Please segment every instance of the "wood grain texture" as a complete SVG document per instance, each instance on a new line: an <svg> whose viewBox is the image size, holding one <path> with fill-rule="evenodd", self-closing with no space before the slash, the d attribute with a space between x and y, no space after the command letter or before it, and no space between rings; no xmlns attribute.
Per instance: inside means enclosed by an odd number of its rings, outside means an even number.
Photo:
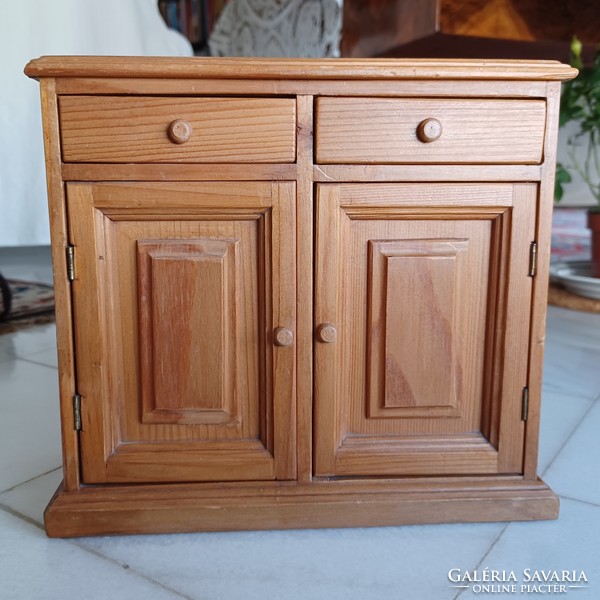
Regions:
<svg viewBox="0 0 600 600"><path fill-rule="evenodd" d="M298 167L294 164L270 164L266 165L258 164L179 164L110 164L62 163L62 176L64 181L216 181L288 181L297 179Z"/></svg>
<svg viewBox="0 0 600 600"><path fill-rule="evenodd" d="M328 164L343 163L456 163L460 164L487 163L536 164L541 162L545 119L545 102L537 101L457 99L453 100L358 98L319 98L317 102L316 135L316 162ZM432 118L438 119L443 130L438 139L425 144L419 139L418 132L422 122Z"/></svg>
<svg viewBox="0 0 600 600"><path fill-rule="evenodd" d="M296 235L297 253L297 386L297 477L300 482L308 482L312 479L313 429L313 299L314 215L313 200L314 99L313 95L302 95L297 97L297 145L298 149L297 212Z"/></svg>
<svg viewBox="0 0 600 600"><path fill-rule="evenodd" d="M520 401L519 383L525 386L526 344L518 337L527 332L530 307L527 278L512 270L529 255L525 239L536 208L531 196L536 186L470 185L326 185L319 185L317 225L316 307L317 322L332 322L339 331L336 344L316 344L316 474L325 475L518 472L523 430L516 404ZM377 264L385 258L432 256L450 240L456 240L456 251L463 245L466 257L455 267L456 282L449 291L445 272L420 266L417 272L396 270ZM492 284L497 279L510 278L510 320L502 320L493 307L502 302L502 289ZM518 210L511 234L512 248L505 236L493 234L499 220L509 211ZM501 353L495 352L493 339L508 332ZM492 423L486 415L501 409L501 422ZM489 361L501 369L499 378L491 376ZM454 306L449 313L440 309L443 302ZM509 366L504 360L504 351L513 354ZM510 227L511 221L504 218L502 228ZM475 446L469 435L479 433ZM413 441L407 445L397 445L405 438ZM439 363L449 359L446 372ZM495 319L493 329L489 330L490 317ZM431 330L436 324L446 332ZM435 289L446 290L436 297ZM502 266L489 270L497 262Z"/></svg>
<svg viewBox="0 0 600 600"><path fill-rule="evenodd" d="M334 182L338 181L351 182L434 182L445 181L452 182L525 181L538 181L541 177L541 167L537 165L486 165L485 169L474 165L463 165L412 164L408 165L319 165L313 167L313 177L315 182Z"/></svg>
<svg viewBox="0 0 600 600"><path fill-rule="evenodd" d="M308 80L333 79L427 79L431 78L513 80L529 79L544 80L567 80L577 75L575 69L555 61L494 60L487 61L443 60L345 59L264 59L218 58L200 59L196 58L136 57L114 57L88 56L44 56L29 62L25 68L25 74L34 78L46 77L131 78L201 79L206 78L229 79L304 79Z"/></svg>
<svg viewBox="0 0 600 600"><path fill-rule="evenodd" d="M302 156L299 152L299 164L281 165L241 165L213 164L209 165L169 164L97 164L71 163L62 165L62 176L64 181L225 181L273 181L304 180L299 174L301 169ZM470 182L493 181L540 181L542 169L540 165L487 165L485 170L473 165L313 165L312 158L310 164L311 181L324 182L345 181L349 182L370 181L406 182L415 181L465 181ZM312 124L310 141L312 146Z"/></svg>
<svg viewBox="0 0 600 600"><path fill-rule="evenodd" d="M89 345L80 351L80 375L91 384L82 394L89 398L84 415L83 448L90 467L83 480L96 483L102 475L109 481L146 481L288 478L294 476L294 450L289 448L289 439L294 437L294 348L274 349L271 333L276 325L293 326L295 313L294 245L282 247L279 239L294 239L294 200L292 184L218 183L201 187L191 184L69 184L71 218L78 223L78 234L97 241L86 245L88 254L81 257L86 279L75 282L75 303L81 314L79 324L88 328ZM146 250L170 247L170 268L181 269L184 260L202 244L221 248L236 243L241 258L228 264L229 292L212 290L211 307L220 301L225 320L235 316L233 339L227 341L231 350L222 353L224 371L210 376L215 386L221 385L237 418L201 419L188 413L190 403L206 408L210 391L201 387L196 370L186 366L189 360L209 360L196 353L210 344L212 353L219 347L217 338L202 340L204 317L183 314L191 307L161 306L165 292L154 286L153 298L144 298L148 286L138 287L136 272L137 249L147 241ZM206 296L195 269L170 283L153 272L155 286L184 284ZM140 419L139 397L151 396L163 408L154 419ZM169 354L169 327L176 334ZM148 336L162 333L163 338L150 344ZM180 255L173 255L174 241L178 240ZM150 312L140 311L137 306L148 303ZM91 374L84 371L92 364L98 365ZM199 370L206 375L207 363ZM243 444L236 451L234 441Z"/></svg>
<svg viewBox="0 0 600 600"><path fill-rule="evenodd" d="M319 450L324 436L333 434L334 440L327 445L335 448L335 470L318 474L354 475L372 473L397 475L416 472L443 473L475 469L485 473L495 470L494 455L490 448L476 446L469 459L462 451L462 435L478 429L482 407L479 399L482 385L483 333L487 271L490 249L487 241L489 222L471 217L485 200L468 194L476 188L444 186L444 201L438 196L442 187L386 185L337 186L337 207L319 199L317 228L319 244L316 254L332 265L334 254L340 271L329 274L331 295L317 294L316 304L322 303L332 311L328 319L339 328L338 362L331 364L332 380L323 394L315 397L318 410L334 410L338 416L336 433L324 431L319 415L317 421ZM395 295L401 304L392 307L382 315L372 315L371 328L366 327L369 281L374 285L376 275L370 275L367 249L372 245L405 246L407 255L419 255L427 244L441 243L448 238L468 241L468 258L457 287L463 293L454 303L459 309L457 330L448 333L453 343L462 342L458 355L461 390L442 389L443 381L437 379L438 365L417 361L393 368L394 356L401 352L405 357L419 352L414 344L424 344L433 352L439 340L418 337L405 330L388 331L387 320L397 321L405 314L404 325L417 322L421 303L426 301L419 294ZM406 408L408 419L397 418L402 410L386 408L384 402L392 374L401 376L403 368L415 390L424 391L431 379L439 397L432 401L439 405L450 405L450 410ZM395 442L403 436L436 438L437 444L411 448L410 456L404 456ZM393 390L396 402L408 402L413 393L406 388ZM381 292L385 297L393 290L394 278L387 271ZM449 198L461 207L462 213L448 222ZM455 392L460 400L460 411L452 410ZM369 405L380 410L375 418L367 411ZM427 314L435 313L435 305L427 305ZM371 390L371 402L364 395L364 388ZM440 298L440 302L452 302L452 298ZM359 448L353 443L364 439Z"/></svg>
<svg viewBox="0 0 600 600"><path fill-rule="evenodd" d="M74 431L73 396L76 391L74 337L72 297L65 258L66 247L70 244L65 189L60 170L60 139L58 110L54 79L46 79L41 82L40 89L46 169L46 174L50 227L55 305L61 309L56 310L56 336L57 342L59 397L60 404L64 489L68 491L79 489L80 481L79 441L78 434Z"/></svg>
<svg viewBox="0 0 600 600"><path fill-rule="evenodd" d="M111 295L107 296L107 287L110 283L104 261L107 253L104 223L94 209L91 186L75 185L66 185L68 215L71 241L74 246L75 260L80 264L92 267L78 270L71 285L72 290L77 387L77 392L82 396L81 407L82 428L79 434L82 481L106 482L105 460L114 450L115 444L111 424L119 419L119 412L115 409L113 413L109 404L111 396L110 386L115 374L106 365L112 360L120 362L121 349L113 344L113 353L108 352L110 340L102 333L108 330L106 317L119 314Z"/></svg>
<svg viewBox="0 0 600 600"><path fill-rule="evenodd" d="M546 313L548 289L552 219L552 214L554 203L554 183L558 132L556 125L558 118L560 99L560 85L548 84L547 134L545 142L545 153L547 157L543 172L543 178L539 188L537 221L535 225L535 237L537 241L537 273L533 283L533 296L530 338L529 371L528 377L529 387L529 414L526 426L526 439L524 453L524 475L529 479L534 479L536 475L541 411L543 363L546 326Z"/></svg>
<svg viewBox="0 0 600 600"><path fill-rule="evenodd" d="M530 245L533 240L536 216L536 197L538 193L538 186L530 184L516 184L510 229L510 255L505 257L506 273L498 279L506 285L505 312L505 324L503 344L498 356L502 366L498 372L502 381L502 397L499 409L499 469L503 471L522 472L523 449L525 424L521 419L522 411L522 391L527 384L529 334L532 305L532 281L528 268L524 268L523 257L528 258Z"/></svg>
<svg viewBox="0 0 600 600"><path fill-rule="evenodd" d="M172 163L183 162L290 163L295 161L295 104L292 99L276 98L258 100L250 98L190 98L120 97L67 96L59 98L63 162L113 163L117 162ZM184 143L173 143L168 134L174 120L185 120L190 130L189 139Z"/></svg>
<svg viewBox="0 0 600 600"><path fill-rule="evenodd" d="M266 283L264 299L267 317L266 324L266 334L267 344L270 350L267 354L267 390L272 389L273 417L273 447L276 459L275 464L275 475L278 480L295 479L297 471L296 449L297 423L296 391L297 383L297 353L295 345L281 346L274 345L273 332L279 327L287 328L294 334L296 328L297 316L296 237L297 211L296 188L294 183L278 183L272 185L271 193L272 203L270 228L266 232L270 242L265 249L265 265L271 266L264 274Z"/></svg>
<svg viewBox="0 0 600 600"><path fill-rule="evenodd" d="M235 348L236 324L236 240L203 238L191 240L141 240L137 241L141 392L142 400L142 422L147 423L228 423L236 420L237 414L234 370L236 366Z"/></svg>
<svg viewBox="0 0 600 600"><path fill-rule="evenodd" d="M145 78L60 78L56 80L56 91L60 96L90 94L100 96L111 95L160 95L183 96L212 95L253 95L257 96L294 95L316 96L321 95L365 95L404 97L461 97L465 96L482 97L545 98L545 82L533 79L513 80L444 79L389 79L384 76L379 79L358 79L346 80L324 79L228 79L206 78L162 79L157 77Z"/></svg>
<svg viewBox="0 0 600 600"><path fill-rule="evenodd" d="M276 489L264 484L259 488L236 490L229 488L214 490L188 485L89 488L76 493L65 493L60 487L43 516L49 537L66 537L119 534L302 528L309 527L356 527L437 523L554 519L558 516L558 499L542 481L504 481L463 478L459 481L404 481L393 484L382 484L372 480L356 487L349 482L313 483L309 486L280 484Z"/></svg>
<svg viewBox="0 0 600 600"><path fill-rule="evenodd" d="M457 343L460 338L456 323L461 289L465 282L458 281L459 274L464 274L464 254L469 251L469 241L461 239L440 240L403 240L369 241L368 304L367 354L370 358L368 404L370 418L404 418L420 416L459 416L457 405L461 390L462 367L457 362Z"/></svg>

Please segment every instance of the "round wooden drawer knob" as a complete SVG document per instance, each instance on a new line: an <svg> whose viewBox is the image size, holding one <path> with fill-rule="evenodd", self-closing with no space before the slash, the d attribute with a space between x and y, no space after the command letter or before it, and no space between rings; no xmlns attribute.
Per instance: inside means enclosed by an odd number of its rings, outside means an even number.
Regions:
<svg viewBox="0 0 600 600"><path fill-rule="evenodd" d="M335 326L330 323L322 323L317 329L317 335L320 342L327 343L332 343L336 341L337 333Z"/></svg>
<svg viewBox="0 0 600 600"><path fill-rule="evenodd" d="M294 339L293 332L289 329L285 327L279 327L275 329L274 336L275 344L278 346L289 346L293 343Z"/></svg>
<svg viewBox="0 0 600 600"><path fill-rule="evenodd" d="M428 118L420 122L417 129L417 136L420 141L424 143L430 143L439 139L443 131L441 122L434 118Z"/></svg>
<svg viewBox="0 0 600 600"><path fill-rule="evenodd" d="M178 144L182 144L186 142L190 139L192 132L192 127L187 121L178 119L170 123L167 130L167 134L170 140L174 143Z"/></svg>

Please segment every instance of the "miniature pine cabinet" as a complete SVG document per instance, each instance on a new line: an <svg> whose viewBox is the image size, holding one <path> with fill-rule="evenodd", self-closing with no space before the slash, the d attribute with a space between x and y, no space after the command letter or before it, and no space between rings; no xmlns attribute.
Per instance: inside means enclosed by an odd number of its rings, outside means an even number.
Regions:
<svg viewBox="0 0 600 600"><path fill-rule="evenodd" d="M559 502L536 472L550 223L560 82L574 76L575 70L555 62L280 60L45 57L30 62L25 73L40 80L44 125L55 281L65 479L45 512L46 528L51 536L304 527L335 527L414 523L556 518Z"/></svg>

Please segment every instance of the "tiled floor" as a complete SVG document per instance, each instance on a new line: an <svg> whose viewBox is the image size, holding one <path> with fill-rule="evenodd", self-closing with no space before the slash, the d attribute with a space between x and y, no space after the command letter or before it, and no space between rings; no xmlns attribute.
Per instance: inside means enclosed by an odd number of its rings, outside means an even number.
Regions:
<svg viewBox="0 0 600 600"><path fill-rule="evenodd" d="M349 600L409 599L430 600L478 597L508 598L539 595L520 592L523 569L584 571L588 581L584 588L568 589L560 596L594 600L600 596L600 316L551 308L549 312L540 459L540 473L561 497L561 517L552 522L475 524L362 529L147 536L49 540L42 531L42 509L61 479L57 397L57 377L53 325L0 337L0 600L138 599L253 600L258 598ZM520 580L516 593L477 593L478 587L458 588L447 578L449 569L514 571Z"/></svg>

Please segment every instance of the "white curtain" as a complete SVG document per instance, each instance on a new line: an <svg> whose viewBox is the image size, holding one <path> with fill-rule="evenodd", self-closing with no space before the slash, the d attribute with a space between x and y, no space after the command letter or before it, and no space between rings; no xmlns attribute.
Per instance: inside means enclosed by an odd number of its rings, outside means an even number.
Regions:
<svg viewBox="0 0 600 600"><path fill-rule="evenodd" d="M0 0L0 246L40 245L49 243L49 235L38 83L23 75L23 68L30 59L46 54L123 55L192 55L191 45L183 36L167 28L158 11L157 0Z"/></svg>

